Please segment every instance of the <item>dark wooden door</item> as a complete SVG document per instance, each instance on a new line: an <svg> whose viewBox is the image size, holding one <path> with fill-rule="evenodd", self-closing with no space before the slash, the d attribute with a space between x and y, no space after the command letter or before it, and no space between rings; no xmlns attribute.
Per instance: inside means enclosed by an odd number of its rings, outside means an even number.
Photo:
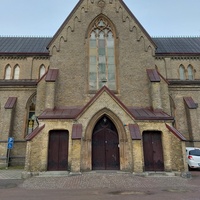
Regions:
<svg viewBox="0 0 200 200"><path fill-rule="evenodd" d="M49 135L49 139L48 158L48 171L64 171L68 170L68 141L69 135L68 137L68 132L64 131L51 131Z"/></svg>
<svg viewBox="0 0 200 200"><path fill-rule="evenodd" d="M99 130L98 130L93 133L92 142L92 169L95 170L119 170L120 168L119 153L119 149L118 144L119 146L119 141L117 132L114 131L107 127L104 127Z"/></svg>
<svg viewBox="0 0 200 200"><path fill-rule="evenodd" d="M144 157L145 171L164 171L164 167L163 152L162 144L161 133L159 132L144 132L143 135L143 141Z"/></svg>

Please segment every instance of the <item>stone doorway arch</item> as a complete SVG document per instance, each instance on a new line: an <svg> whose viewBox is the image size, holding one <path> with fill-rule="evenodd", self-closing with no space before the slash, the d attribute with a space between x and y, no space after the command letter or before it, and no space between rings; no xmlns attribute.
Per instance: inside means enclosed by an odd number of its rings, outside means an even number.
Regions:
<svg viewBox="0 0 200 200"><path fill-rule="evenodd" d="M121 119L114 113L110 110L106 108L104 108L97 113L93 116L91 118L83 134L83 137L81 147L81 171L91 171L92 169L92 136L94 128L97 123L104 115L108 117L112 122L115 126L118 133L119 141L119 154L120 166L120 170L125 171L132 171L133 161L132 162L131 144L132 142L130 138L127 134L130 134L126 130L123 124Z"/></svg>
<svg viewBox="0 0 200 200"><path fill-rule="evenodd" d="M120 168L119 153L119 140L118 133L116 129L114 124L112 122L105 114L97 123L93 131L92 138L92 169L95 170L119 170Z"/></svg>

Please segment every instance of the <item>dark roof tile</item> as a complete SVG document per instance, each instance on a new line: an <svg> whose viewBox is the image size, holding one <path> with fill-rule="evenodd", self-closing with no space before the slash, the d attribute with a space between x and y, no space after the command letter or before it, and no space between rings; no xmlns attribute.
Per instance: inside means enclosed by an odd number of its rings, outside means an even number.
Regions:
<svg viewBox="0 0 200 200"><path fill-rule="evenodd" d="M0 37L0 54L9 54L14 53L12 54L21 53L27 53L25 54L31 53L29 54L38 53L48 53L48 51L46 48L52 38L48 37Z"/></svg>
<svg viewBox="0 0 200 200"><path fill-rule="evenodd" d="M183 98L185 102L185 103L189 109L194 109L198 108L198 107L197 103L195 103L192 97L183 97Z"/></svg>
<svg viewBox="0 0 200 200"><path fill-rule="evenodd" d="M136 124L129 124L129 128L132 140L141 140L142 138L140 130L138 125Z"/></svg>
<svg viewBox="0 0 200 200"><path fill-rule="evenodd" d="M34 129L33 132L28 135L27 135L25 139L27 140L25 141L30 141L37 135L42 131L45 126L45 124L41 125L43 126L39 126Z"/></svg>
<svg viewBox="0 0 200 200"><path fill-rule="evenodd" d="M16 103L17 99L17 97L9 97L4 107L6 109L13 109Z"/></svg>
<svg viewBox="0 0 200 200"><path fill-rule="evenodd" d="M60 69L49 69L47 74L46 77L45 81L48 82L55 82L58 76L59 70Z"/></svg>
<svg viewBox="0 0 200 200"><path fill-rule="evenodd" d="M153 82L160 82L161 80L159 75L156 69L147 69L147 74L149 78L150 81Z"/></svg>
<svg viewBox="0 0 200 200"><path fill-rule="evenodd" d="M72 130L72 139L75 140L83 138L82 137L82 124L74 124Z"/></svg>
<svg viewBox="0 0 200 200"><path fill-rule="evenodd" d="M166 126L169 130L171 132L178 138L183 141L186 141L186 139L178 130L171 126L167 124L166 125Z"/></svg>
<svg viewBox="0 0 200 200"><path fill-rule="evenodd" d="M82 107L65 107L67 108L61 108L47 109L37 118L39 119L74 119L77 115L81 111Z"/></svg>
<svg viewBox="0 0 200 200"><path fill-rule="evenodd" d="M0 54L4 54L19 53L23 54L44 53L48 54L48 50L46 48L53 38L49 37L0 37ZM153 42L155 43L157 47L156 54L200 54L200 37L162 37L154 37L156 38L152 38Z"/></svg>
<svg viewBox="0 0 200 200"><path fill-rule="evenodd" d="M164 37L162 38L153 38L153 41L156 43L157 47L156 54L195 54L200 53L200 37L168 37L164 38Z"/></svg>
<svg viewBox="0 0 200 200"><path fill-rule="evenodd" d="M173 120L173 117L169 115L161 110L153 110L150 108L138 108L130 107L128 108L129 110L132 114L136 120Z"/></svg>

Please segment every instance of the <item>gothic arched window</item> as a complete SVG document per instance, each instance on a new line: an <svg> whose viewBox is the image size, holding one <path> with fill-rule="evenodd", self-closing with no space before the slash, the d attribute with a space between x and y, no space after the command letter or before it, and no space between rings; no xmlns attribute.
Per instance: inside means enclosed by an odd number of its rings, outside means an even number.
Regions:
<svg viewBox="0 0 200 200"><path fill-rule="evenodd" d="M180 65L179 70L180 80L185 80L186 79L185 72L185 67L182 65Z"/></svg>
<svg viewBox="0 0 200 200"><path fill-rule="evenodd" d="M11 79L11 66L9 65L7 65L5 69L5 79L7 80Z"/></svg>
<svg viewBox="0 0 200 200"><path fill-rule="evenodd" d="M105 85L110 89L112 90L116 90L116 71L115 50L115 34L111 24L103 17L99 17L98 19L94 21L93 25L90 30L89 35L90 39L89 46L89 87L90 91L94 91L99 89Z"/></svg>
<svg viewBox="0 0 200 200"><path fill-rule="evenodd" d="M29 101L27 105L27 110L28 114L27 112L28 115L26 129L26 134L29 134L33 131L35 123L35 112L36 100L36 96L33 96Z"/></svg>
<svg viewBox="0 0 200 200"><path fill-rule="evenodd" d="M188 78L189 80L193 80L194 78L193 68L190 64L188 67Z"/></svg>
<svg viewBox="0 0 200 200"><path fill-rule="evenodd" d="M20 68L17 64L14 68L14 74L13 78L15 79L19 79L20 69Z"/></svg>
<svg viewBox="0 0 200 200"><path fill-rule="evenodd" d="M40 78L45 74L46 70L45 66L43 65L41 65L39 71L39 78Z"/></svg>

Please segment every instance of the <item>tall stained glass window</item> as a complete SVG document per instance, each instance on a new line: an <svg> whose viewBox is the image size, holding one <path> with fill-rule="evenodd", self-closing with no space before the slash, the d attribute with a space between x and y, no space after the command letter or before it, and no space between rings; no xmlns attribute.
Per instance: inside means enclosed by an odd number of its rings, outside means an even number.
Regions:
<svg viewBox="0 0 200 200"><path fill-rule="evenodd" d="M108 21L103 18L98 18L95 22L90 33L89 54L89 89L92 90L97 90L104 86L105 84L109 89L113 90L116 90L116 73L115 52L115 40L112 28Z"/></svg>

